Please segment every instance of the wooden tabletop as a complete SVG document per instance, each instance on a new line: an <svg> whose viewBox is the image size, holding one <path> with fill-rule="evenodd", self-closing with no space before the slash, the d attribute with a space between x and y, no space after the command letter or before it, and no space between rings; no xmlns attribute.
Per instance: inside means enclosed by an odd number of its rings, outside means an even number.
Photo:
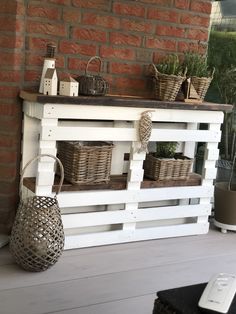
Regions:
<svg viewBox="0 0 236 314"><path fill-rule="evenodd" d="M56 95L58 96L50 96L46 95L22 90L19 95L23 100L36 102L43 103L64 104L87 105L95 105L110 106L133 107L148 108L171 109L194 110L223 111L227 112L232 111L232 105L227 104L223 104L204 102L200 103L191 101L191 103L186 102L182 101L163 101L138 97L130 96L119 96L115 95L99 96L81 96L73 97Z"/></svg>

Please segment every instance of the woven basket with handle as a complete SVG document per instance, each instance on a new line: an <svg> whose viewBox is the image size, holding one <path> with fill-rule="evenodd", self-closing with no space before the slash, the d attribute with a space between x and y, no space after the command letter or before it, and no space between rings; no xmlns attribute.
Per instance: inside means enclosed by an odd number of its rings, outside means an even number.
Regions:
<svg viewBox="0 0 236 314"><path fill-rule="evenodd" d="M154 64L150 64L150 69L154 80L155 98L159 100L169 101L173 101L175 100L178 93L182 84L186 77L184 76L176 75L170 74L172 75L164 74L163 74L159 72Z"/></svg>
<svg viewBox="0 0 236 314"><path fill-rule="evenodd" d="M90 58L86 66L85 75L80 76L76 79L79 83L79 94L83 95L92 96L100 96L105 95L108 91L109 87L108 83L104 78L99 75L96 75L88 74L88 70L89 66L92 61L97 60L99 61L99 72L101 69L101 58L97 56L93 56L95 57Z"/></svg>
<svg viewBox="0 0 236 314"><path fill-rule="evenodd" d="M10 250L16 261L24 270L39 272L47 269L56 263L62 252L64 245L64 234L60 211L57 200L57 194L60 192L64 177L64 172L63 167L59 159L51 155L43 154L34 158L26 164L22 172L20 184L20 203L17 211L10 238ZM43 157L50 157L56 160L60 167L61 177L57 193L54 197L44 196L35 196L22 199L22 194L23 178L26 168L34 161Z"/></svg>

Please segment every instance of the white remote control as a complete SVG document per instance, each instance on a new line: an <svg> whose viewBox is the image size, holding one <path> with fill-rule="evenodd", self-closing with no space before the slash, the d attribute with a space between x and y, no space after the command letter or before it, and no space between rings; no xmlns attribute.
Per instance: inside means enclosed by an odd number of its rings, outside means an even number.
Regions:
<svg viewBox="0 0 236 314"><path fill-rule="evenodd" d="M233 300L236 290L236 275L224 273L219 273L212 278L208 283L204 290L202 295L199 301L198 306L201 308L210 310L221 313L227 313Z"/></svg>

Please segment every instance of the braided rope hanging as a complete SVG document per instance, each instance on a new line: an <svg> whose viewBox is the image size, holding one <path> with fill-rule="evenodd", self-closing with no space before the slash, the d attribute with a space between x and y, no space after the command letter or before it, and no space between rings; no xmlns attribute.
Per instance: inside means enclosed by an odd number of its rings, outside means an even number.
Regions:
<svg viewBox="0 0 236 314"><path fill-rule="evenodd" d="M144 111L141 115L138 126L139 139L140 143L140 147L138 150L139 154L140 152L144 152L148 153L148 148L147 148L149 140L151 135L152 129L152 118L151 120L152 115L151 112L155 111L153 110L146 110L148 111Z"/></svg>

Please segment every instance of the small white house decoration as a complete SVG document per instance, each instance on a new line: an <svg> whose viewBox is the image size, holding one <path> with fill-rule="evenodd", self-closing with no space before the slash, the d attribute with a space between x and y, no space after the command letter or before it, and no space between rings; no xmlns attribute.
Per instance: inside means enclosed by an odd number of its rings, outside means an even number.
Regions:
<svg viewBox="0 0 236 314"><path fill-rule="evenodd" d="M49 68L46 72L44 78L44 84L43 93L46 95L57 95L57 91L58 79L56 69Z"/></svg>
<svg viewBox="0 0 236 314"><path fill-rule="evenodd" d="M60 81L60 83L59 94L65 96L78 96L79 84L77 81L70 76Z"/></svg>

